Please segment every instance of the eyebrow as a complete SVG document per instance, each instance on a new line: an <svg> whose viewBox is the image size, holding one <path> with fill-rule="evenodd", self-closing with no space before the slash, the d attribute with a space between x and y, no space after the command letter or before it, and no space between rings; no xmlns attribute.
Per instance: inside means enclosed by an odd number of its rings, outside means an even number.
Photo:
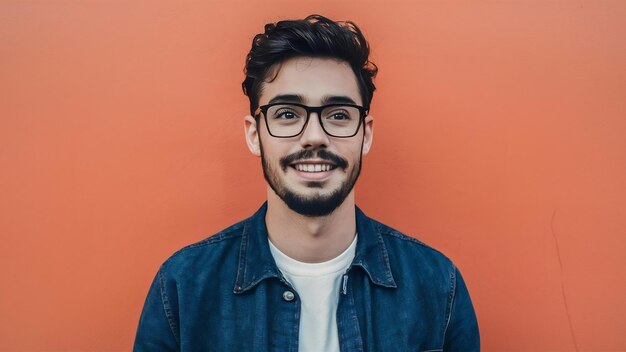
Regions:
<svg viewBox="0 0 626 352"><path fill-rule="evenodd" d="M297 94L283 94L273 97L267 104L280 103L295 103L304 104L307 100L303 95ZM328 95L321 98L321 105L334 104L350 104L357 105L355 101L351 98L347 96L338 96Z"/></svg>
<svg viewBox="0 0 626 352"><path fill-rule="evenodd" d="M283 95L278 95L272 98L268 103L269 104L281 102L288 103L298 103L303 104L305 100L303 96L298 94L281 94Z"/></svg>
<svg viewBox="0 0 626 352"><path fill-rule="evenodd" d="M355 101L351 98L347 96L324 96L321 101L322 105L331 104L350 104L357 105Z"/></svg>

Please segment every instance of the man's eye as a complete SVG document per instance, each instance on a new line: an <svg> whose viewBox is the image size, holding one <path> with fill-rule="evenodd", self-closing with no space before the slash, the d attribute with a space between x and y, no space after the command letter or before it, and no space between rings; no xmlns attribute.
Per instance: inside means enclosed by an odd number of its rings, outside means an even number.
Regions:
<svg viewBox="0 0 626 352"><path fill-rule="evenodd" d="M349 120L350 118L349 114L342 112L335 112L326 117L327 120Z"/></svg>
<svg viewBox="0 0 626 352"><path fill-rule="evenodd" d="M295 112L287 110L283 110L285 111L279 111L275 114L275 118L278 119L295 119L299 117Z"/></svg>

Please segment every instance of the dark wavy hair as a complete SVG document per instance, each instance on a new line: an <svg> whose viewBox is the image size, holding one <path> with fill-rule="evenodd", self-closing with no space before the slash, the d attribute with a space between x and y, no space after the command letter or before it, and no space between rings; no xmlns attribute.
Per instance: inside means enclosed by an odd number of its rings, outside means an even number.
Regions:
<svg viewBox="0 0 626 352"><path fill-rule="evenodd" d="M378 71L377 66L368 59L370 50L367 42L360 29L352 21L336 22L320 15L311 15L302 20L287 20L266 24L264 33L257 34L253 39L251 49L247 56L244 71L246 77L242 84L244 94L248 96L250 101L250 111L253 116L258 107L259 97L263 83L274 79L268 77L271 69L274 65L292 57L304 56L337 58L346 61L351 67L355 74L364 106L369 109L375 88L373 80Z"/></svg>

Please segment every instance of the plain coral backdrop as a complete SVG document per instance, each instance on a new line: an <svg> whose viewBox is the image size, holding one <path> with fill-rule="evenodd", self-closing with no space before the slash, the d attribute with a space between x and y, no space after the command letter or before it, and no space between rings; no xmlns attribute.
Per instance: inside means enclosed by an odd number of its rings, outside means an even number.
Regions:
<svg viewBox="0 0 626 352"><path fill-rule="evenodd" d="M375 119L375 141L357 186L357 202L368 214L443 251L461 268L473 297L481 329L484 351L626 351L626 230L626 25L626 1L419 1L405 0L383 1L151 1L4 1L0 8L0 351L130 351L145 295L159 265L175 250L197 241L251 214L264 200L265 187L259 160L248 153L243 136L243 118L249 105L241 90L244 59L253 38L267 22L319 13L335 20L355 20L370 41L373 61L380 67L372 113Z"/></svg>

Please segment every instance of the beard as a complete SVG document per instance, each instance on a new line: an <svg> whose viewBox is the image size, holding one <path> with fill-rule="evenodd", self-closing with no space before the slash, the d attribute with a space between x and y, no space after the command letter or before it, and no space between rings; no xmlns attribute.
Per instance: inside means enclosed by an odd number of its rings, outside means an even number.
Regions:
<svg viewBox="0 0 626 352"><path fill-rule="evenodd" d="M361 157L355 163L347 178L340 186L329 194L320 194L320 193L309 195L299 194L288 188L282 179L279 172L286 173L290 164L297 160L302 160L314 158L330 161L336 165L336 170L346 172L349 163L344 159L324 149L315 151L309 150L304 150L285 156L279 160L280 169L276 169L265 157L262 144L260 143L262 165L264 177L272 189L290 209L299 214L309 217L314 217L325 216L330 214L341 205L352 190L360 174L361 168ZM310 188L323 188L323 181L310 181L305 185Z"/></svg>

